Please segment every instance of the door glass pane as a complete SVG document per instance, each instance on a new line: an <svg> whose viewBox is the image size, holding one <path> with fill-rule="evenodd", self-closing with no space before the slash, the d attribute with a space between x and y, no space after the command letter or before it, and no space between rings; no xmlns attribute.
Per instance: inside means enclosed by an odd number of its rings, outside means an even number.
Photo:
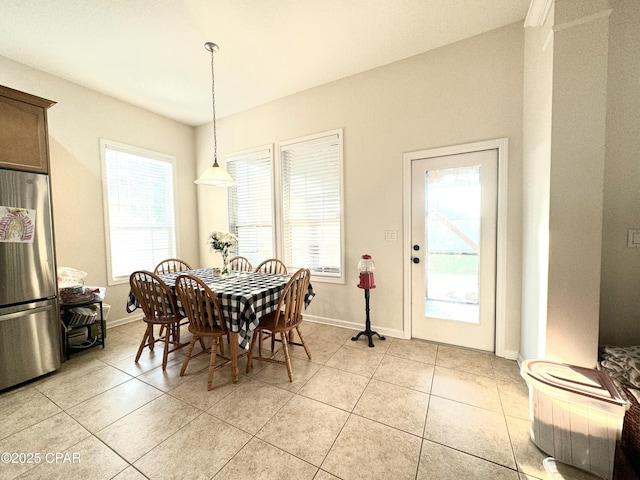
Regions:
<svg viewBox="0 0 640 480"><path fill-rule="evenodd" d="M480 241L480 165L429 171L425 172L425 238L427 267L425 271L425 316L474 323L479 323L479 263Z"/></svg>

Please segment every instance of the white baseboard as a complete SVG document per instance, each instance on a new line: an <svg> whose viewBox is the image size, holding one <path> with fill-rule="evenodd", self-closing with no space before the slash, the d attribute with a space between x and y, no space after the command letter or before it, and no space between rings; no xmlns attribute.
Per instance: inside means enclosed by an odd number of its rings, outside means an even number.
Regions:
<svg viewBox="0 0 640 480"><path fill-rule="evenodd" d="M352 322L330 318L316 316L304 314L305 321L351 329L360 331L364 330L365 326L363 322ZM401 330L391 329L383 327L378 327L372 324L371 329L383 336L387 336L397 338L404 338L404 332Z"/></svg>
<svg viewBox="0 0 640 480"><path fill-rule="evenodd" d="M110 321L106 321L106 327L107 329L116 327L130 323L142 320L144 316L142 313L134 315L130 315L126 317Z"/></svg>
<svg viewBox="0 0 640 480"><path fill-rule="evenodd" d="M363 322L352 322L336 319L304 314L304 320L306 321L355 330L360 331L364 330L365 326ZM372 325L371 328L382 336L386 336L394 338L407 339L403 330L393 329ZM127 324L133 322L142 320L144 314L137 314L135 315L129 315L123 318L107 322L107 329ZM520 366L523 360L518 351L505 350L504 354L504 358L511 360L516 360Z"/></svg>
<svg viewBox="0 0 640 480"><path fill-rule="evenodd" d="M517 351L505 350L504 352L504 356L503 358L511 360L517 360L519 364L521 363L519 359L519 352Z"/></svg>

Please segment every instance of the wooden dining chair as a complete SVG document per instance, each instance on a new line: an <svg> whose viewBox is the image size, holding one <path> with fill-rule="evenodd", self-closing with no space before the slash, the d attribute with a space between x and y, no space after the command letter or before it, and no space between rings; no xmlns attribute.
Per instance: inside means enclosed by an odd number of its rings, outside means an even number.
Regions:
<svg viewBox="0 0 640 480"><path fill-rule="evenodd" d="M171 259L166 259L161 262L155 267L154 272L156 275L168 273L180 272L190 270L193 268L186 262L180 259L174 258L169 258Z"/></svg>
<svg viewBox="0 0 640 480"><path fill-rule="evenodd" d="M311 359L311 355L299 328L302 321L302 313L310 281L310 269L299 269L291 278L285 287L281 296L276 310L260 318L259 324L254 331L251 342L246 370L248 374L253 366L253 353L257 339L262 343L262 334L267 332L273 338L279 334L281 347L269 357L262 357L262 348L259 348L259 357L254 357L262 361L286 364L289 381L293 381L292 371L289 350L289 334L295 329L300 339L299 345L303 346L309 359ZM280 350L284 352L285 361L276 360L275 357Z"/></svg>
<svg viewBox="0 0 640 480"><path fill-rule="evenodd" d="M205 353L209 353L210 357L207 390L212 390L214 373L216 369L231 363L231 359L224 356L222 345L222 337L227 336L227 328L224 316L217 295L199 278L189 275L180 275L176 281L176 293L189 321L189 327L192 337L188 350L180 372L180 376L184 375L190 360ZM203 350L193 356L193 352L196 341L200 341ZM203 338L212 338L213 342L210 348L205 349ZM215 365L217 355L224 359L223 363ZM217 347L221 347L221 355L217 354Z"/></svg>
<svg viewBox="0 0 640 480"><path fill-rule="evenodd" d="M254 268L248 259L242 256L233 256L229 261L229 266L230 270L251 272Z"/></svg>
<svg viewBox="0 0 640 480"><path fill-rule="evenodd" d="M162 261L155 267L154 272L157 276L158 275L185 271L193 269L186 261L176 258L170 258ZM176 333L175 331L177 341L180 341L180 328L177 328ZM159 335L162 336L166 327L161 327ZM180 327L187 324L186 322L180 324Z"/></svg>
<svg viewBox="0 0 640 480"><path fill-rule="evenodd" d="M280 260L276 258L272 258L264 261L258 265L255 269L256 272L262 272L276 274L284 274L288 273L286 265Z"/></svg>
<svg viewBox="0 0 640 480"><path fill-rule="evenodd" d="M135 271L130 276L130 283L131 291L137 300L144 313L144 320L147 324L144 335L135 358L137 364L145 347L153 352L156 341L164 341L164 348L162 366L163 372L166 368L168 354L187 345L186 343L180 343L178 333L180 321L184 318L179 314L174 295L171 290L156 274L146 271ZM158 338L154 338L153 327L160 324L164 329L164 335L160 334Z"/></svg>

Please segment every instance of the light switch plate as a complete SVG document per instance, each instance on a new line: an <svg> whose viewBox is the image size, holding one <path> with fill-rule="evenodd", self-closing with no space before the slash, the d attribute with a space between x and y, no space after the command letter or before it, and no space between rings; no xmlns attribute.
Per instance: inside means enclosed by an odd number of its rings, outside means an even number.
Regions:
<svg viewBox="0 0 640 480"><path fill-rule="evenodd" d="M632 229L628 230L628 248L639 247L640 247L640 229Z"/></svg>
<svg viewBox="0 0 640 480"><path fill-rule="evenodd" d="M397 241L397 231L395 230L388 230L386 231L385 232L385 240L388 241Z"/></svg>

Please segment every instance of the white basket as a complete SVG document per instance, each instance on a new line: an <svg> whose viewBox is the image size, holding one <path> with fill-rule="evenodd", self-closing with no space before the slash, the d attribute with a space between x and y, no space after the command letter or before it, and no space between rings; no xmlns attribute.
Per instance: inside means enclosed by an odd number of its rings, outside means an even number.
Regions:
<svg viewBox="0 0 640 480"><path fill-rule="evenodd" d="M540 360L527 360L522 363L521 374L527 384L529 392L530 426L531 439L539 449L553 457L558 461L596 474L606 479L612 480L616 446L620 440L624 417L628 404L622 397L609 377L603 372L585 368Z"/></svg>

